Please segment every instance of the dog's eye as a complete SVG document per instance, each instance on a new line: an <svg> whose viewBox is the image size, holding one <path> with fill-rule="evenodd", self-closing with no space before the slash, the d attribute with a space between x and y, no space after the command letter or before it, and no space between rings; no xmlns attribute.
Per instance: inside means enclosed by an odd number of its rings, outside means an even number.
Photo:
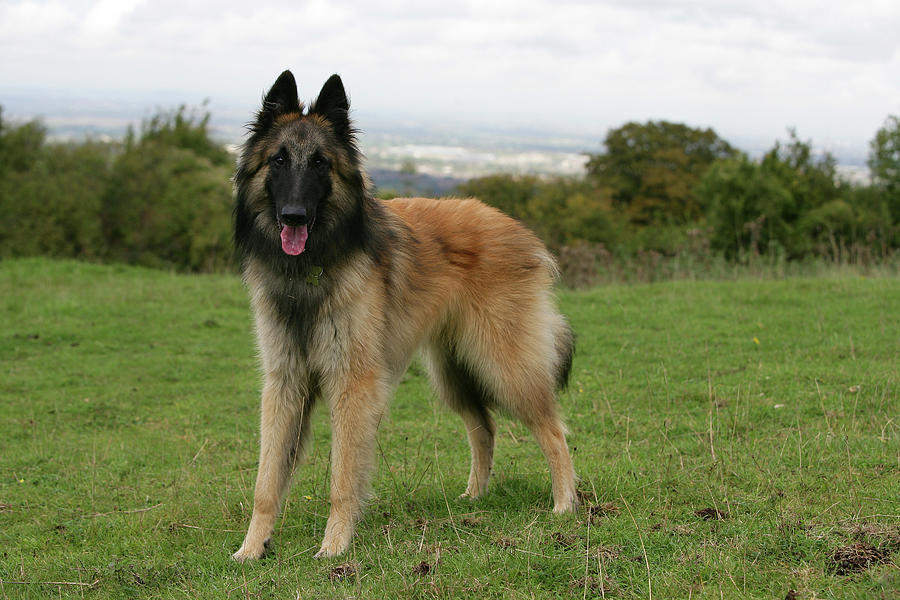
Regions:
<svg viewBox="0 0 900 600"><path fill-rule="evenodd" d="M311 161L314 166L318 168L325 168L330 164L327 158L323 155L317 153L312 157Z"/></svg>
<svg viewBox="0 0 900 600"><path fill-rule="evenodd" d="M285 160L284 156L280 154L277 154L271 157L269 161L271 166L277 168L283 166Z"/></svg>

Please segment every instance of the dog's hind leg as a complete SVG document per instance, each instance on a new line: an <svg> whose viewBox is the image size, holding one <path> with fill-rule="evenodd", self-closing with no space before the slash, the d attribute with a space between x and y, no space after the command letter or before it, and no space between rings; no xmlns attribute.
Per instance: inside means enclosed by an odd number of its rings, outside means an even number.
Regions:
<svg viewBox="0 0 900 600"><path fill-rule="evenodd" d="M575 474L572 462L565 439L565 427L555 412L542 418L531 420L525 420L525 424L530 428L545 456L550 466L555 513L564 513L574 511L578 504L575 480Z"/></svg>
<svg viewBox="0 0 900 600"><path fill-rule="evenodd" d="M465 425L471 450L471 465L467 487L461 497L478 498L486 492L492 467L496 426L487 407L486 391L476 381L469 370L453 358L450 350L433 345L424 351L430 377L439 397L461 416Z"/></svg>
<svg viewBox="0 0 900 600"><path fill-rule="evenodd" d="M296 398L287 391L283 383L270 380L265 384L262 396L261 417L261 448L251 521L244 542L238 551L233 554L234 559L241 562L262 557L269 546L276 518L293 470L309 432L311 402L302 398Z"/></svg>
<svg viewBox="0 0 900 600"><path fill-rule="evenodd" d="M550 468L555 513L571 512L577 507L576 480L574 469L565 438L566 428L558 414L551 376L540 375L540 368L526 369L521 365L495 363L492 372L499 404L507 409L511 415L522 421L531 431L547 460Z"/></svg>
<svg viewBox="0 0 900 600"><path fill-rule="evenodd" d="M493 462L494 441L496 426L485 406L472 406L458 410L465 424L472 454L470 472L466 490L460 497L478 498L486 492Z"/></svg>
<svg viewBox="0 0 900 600"><path fill-rule="evenodd" d="M573 345L571 332L546 299L538 300L530 313L523 314L515 321L483 310L467 322L468 330L461 338L471 340L465 347L468 357L468 363L478 368L473 374L497 405L527 425L534 435L550 466L555 513L571 512L577 505L577 499L574 469L565 438L566 429L558 413L554 389L565 382L569 370Z"/></svg>

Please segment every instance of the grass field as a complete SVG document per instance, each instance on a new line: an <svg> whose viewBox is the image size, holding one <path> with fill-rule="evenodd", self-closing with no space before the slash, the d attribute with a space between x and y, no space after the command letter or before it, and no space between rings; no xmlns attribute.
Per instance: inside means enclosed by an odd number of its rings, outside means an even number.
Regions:
<svg viewBox="0 0 900 600"><path fill-rule="evenodd" d="M0 598L651 598L900 598L900 279L842 276L775 281L683 282L604 287L585 292L560 292L560 302L579 336L571 387L561 396L585 507L575 516L552 515L549 472L538 448L522 426L501 417L492 490L479 502L459 501L468 473L468 449L461 420L436 403L419 366L413 365L380 429L375 494L348 555L335 560L314 560L327 515L329 436L326 409L316 412L310 454L298 470L275 537L275 554L245 566L231 561L249 521L258 445L258 375L246 291L234 276L186 276L141 269L41 260L0 261Z"/></svg>

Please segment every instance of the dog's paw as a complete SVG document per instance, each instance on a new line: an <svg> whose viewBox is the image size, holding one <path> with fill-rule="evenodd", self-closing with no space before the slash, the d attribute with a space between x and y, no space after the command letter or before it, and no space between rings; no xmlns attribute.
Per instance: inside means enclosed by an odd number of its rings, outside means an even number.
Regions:
<svg viewBox="0 0 900 600"><path fill-rule="evenodd" d="M249 560L255 560L263 557L269 549L271 539L267 539L256 547L249 546L246 541L241 547L241 548L232 555L232 559L238 562L243 563Z"/></svg>
<svg viewBox="0 0 900 600"><path fill-rule="evenodd" d="M462 499L477 500L486 494L487 490L487 485L477 486L470 483L466 490L457 498Z"/></svg>
<svg viewBox="0 0 900 600"><path fill-rule="evenodd" d="M231 559L237 562L243 563L249 560L254 560L260 558L261 554L251 552L247 551L243 546L239 550L232 554Z"/></svg>
<svg viewBox="0 0 900 600"><path fill-rule="evenodd" d="M320 549L314 556L314 558L318 559L335 557L341 554L343 554L347 547L338 547L334 545L326 545L324 542Z"/></svg>
<svg viewBox="0 0 900 600"><path fill-rule="evenodd" d="M575 512L579 505L578 497L574 495L573 496L555 504L553 511L556 514L565 514Z"/></svg>
<svg viewBox="0 0 900 600"><path fill-rule="evenodd" d="M338 556L341 552L335 552L329 549L322 547L314 556L315 559L321 559L334 557Z"/></svg>
<svg viewBox="0 0 900 600"><path fill-rule="evenodd" d="M349 539L345 540L340 540L335 536L331 538L328 537L324 540L320 549L313 557L318 559L334 557L344 553L349 546Z"/></svg>

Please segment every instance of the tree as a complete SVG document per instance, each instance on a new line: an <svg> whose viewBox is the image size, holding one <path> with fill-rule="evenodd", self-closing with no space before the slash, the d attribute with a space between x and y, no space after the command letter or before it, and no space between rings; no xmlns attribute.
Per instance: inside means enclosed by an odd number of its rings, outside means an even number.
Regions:
<svg viewBox="0 0 900 600"><path fill-rule="evenodd" d="M410 196L414 194L415 182L417 171L416 164L412 158L407 158L402 161L400 172L400 176L403 182L403 196Z"/></svg>
<svg viewBox="0 0 900 600"><path fill-rule="evenodd" d="M537 192L538 180L535 176L491 175L470 180L460 185L457 189L460 195L477 198L511 216L527 223L530 222L529 204Z"/></svg>
<svg viewBox="0 0 900 600"><path fill-rule="evenodd" d="M794 129L788 129L789 139L785 144L778 140L772 149L763 156L760 167L778 178L792 194L793 203L789 213L784 216L790 220L794 220L814 209L835 200L841 195L836 170L836 159L827 151L817 157L809 140L801 140Z"/></svg>
<svg viewBox="0 0 900 600"><path fill-rule="evenodd" d="M587 166L588 177L611 190L613 204L625 211L632 222L639 225L672 223L681 224L696 221L706 210L692 190L709 166L716 160L735 156L736 151L711 129L695 129L683 124L664 121L651 121L645 124L631 122L607 133L604 143L606 152L590 156Z"/></svg>
<svg viewBox="0 0 900 600"><path fill-rule="evenodd" d="M28 170L40 154L46 140L46 127L38 120L33 120L23 124L15 125L3 120L2 111L2 106L0 106L0 174L11 172L23 172Z"/></svg>
<svg viewBox="0 0 900 600"><path fill-rule="evenodd" d="M550 246L554 248L577 241L591 242L608 244L616 238L616 229L613 220L608 192L583 179L560 177L545 179L532 176L492 175L470 180L460 185L456 190L460 195L474 197L523 222Z"/></svg>
<svg viewBox="0 0 900 600"><path fill-rule="evenodd" d="M143 123L139 136L130 129L123 144L108 144L89 140L76 143L47 143L45 128L38 120L14 126L0 119L0 210L5 217L0 221L0 256L48 255L94 259L101 258L153 266L193 270L215 270L229 267L232 261L230 226L232 205L230 177L233 160L225 148L210 138L208 128L209 114L198 115L181 107L173 112L161 112Z"/></svg>
<svg viewBox="0 0 900 600"><path fill-rule="evenodd" d="M228 267L232 257L230 234L231 200L230 170L224 166L212 164L209 159L190 150L171 146L170 142L151 137L131 144L115 161L110 182L103 200L102 222L110 259L158 267L205 271Z"/></svg>
<svg viewBox="0 0 900 600"><path fill-rule="evenodd" d="M900 222L900 117L891 114L886 120L883 126L876 132L876 136L870 143L870 150L867 163L872 173L875 183L883 192L894 224Z"/></svg>
<svg viewBox="0 0 900 600"><path fill-rule="evenodd" d="M232 168L234 159L223 145L212 139L208 127L211 115L206 109L205 101L200 115L196 109L189 110L184 104L174 111L161 111L142 123L140 139L142 143L158 143L169 147L180 148L191 151L196 155L205 158L214 165ZM126 140L126 146L134 143L134 132L129 130Z"/></svg>
<svg viewBox="0 0 900 600"><path fill-rule="evenodd" d="M708 207L708 222L712 230L711 246L732 258L742 256L783 251L789 259L814 254L827 256L835 260L843 260L847 250L865 244L879 245L884 249L889 242L892 229L883 223L886 212L873 195L841 183L837 177L834 158L827 152L817 156L810 142L799 139L795 131L790 129L787 142L777 141L758 163L743 157L714 163L695 191Z"/></svg>
<svg viewBox="0 0 900 600"><path fill-rule="evenodd" d="M90 141L77 144L47 142L45 126L36 120L17 125L0 120L0 210L4 216L0 223L0 257L34 255L96 257L102 253L103 244L99 224L99 207L108 176L112 145Z"/></svg>
<svg viewBox="0 0 900 600"><path fill-rule="evenodd" d="M608 245L616 240L618 229L613 217L608 194L603 190L581 179L558 177L540 181L536 187L534 196L529 200L527 224L547 243L556 248L577 242L601 243Z"/></svg>
<svg viewBox="0 0 900 600"><path fill-rule="evenodd" d="M710 168L697 187L697 193L708 206L708 222L712 231L710 243L713 249L722 252L728 259L737 259L743 256L764 254L788 245L791 238L792 225L785 220L785 215L791 212L792 199L790 193L779 179L745 156L719 161Z"/></svg>

